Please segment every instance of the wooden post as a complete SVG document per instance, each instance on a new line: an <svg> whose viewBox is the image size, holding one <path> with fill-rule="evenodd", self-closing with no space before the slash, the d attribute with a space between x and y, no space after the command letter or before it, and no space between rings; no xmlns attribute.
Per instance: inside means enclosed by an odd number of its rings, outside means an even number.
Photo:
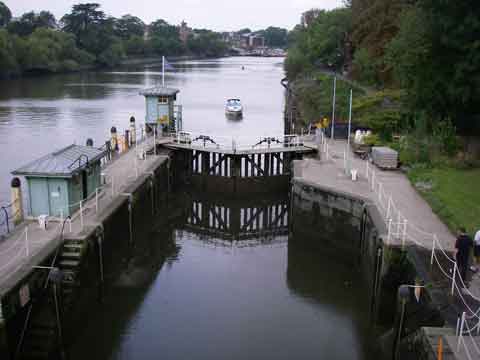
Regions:
<svg viewBox="0 0 480 360"><path fill-rule="evenodd" d="M271 161L271 157L269 153L266 153L265 156L264 172L265 176L270 176L270 170L271 164L270 166Z"/></svg>

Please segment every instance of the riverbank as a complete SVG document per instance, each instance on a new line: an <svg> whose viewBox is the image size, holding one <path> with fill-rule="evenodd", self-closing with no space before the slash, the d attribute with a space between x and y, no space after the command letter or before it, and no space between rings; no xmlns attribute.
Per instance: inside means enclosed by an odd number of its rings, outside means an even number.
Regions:
<svg viewBox="0 0 480 360"><path fill-rule="evenodd" d="M307 185L343 197L363 199L377 207L383 219L387 232L385 244L390 247L408 249L410 260L416 269L417 277L414 282L406 285L414 285L417 280L426 287L426 291L431 293L432 302L455 334L457 315L466 312L467 316L474 317L470 326L475 326L476 315L468 309L478 309L480 294L480 279L473 277L468 290L464 289L462 281L456 273L453 251L455 239L447 227L432 211L430 207L417 192L403 173L396 171L383 171L358 158L347 148L345 141L329 141L322 145L320 159L308 159L296 163L294 182L298 181ZM346 158L351 160L351 167L358 170L358 181L352 181L345 171ZM464 358L464 353L456 353L458 359Z"/></svg>

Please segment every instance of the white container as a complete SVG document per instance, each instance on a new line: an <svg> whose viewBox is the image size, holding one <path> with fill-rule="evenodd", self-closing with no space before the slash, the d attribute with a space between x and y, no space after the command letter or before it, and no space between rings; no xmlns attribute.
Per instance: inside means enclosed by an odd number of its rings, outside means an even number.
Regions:
<svg viewBox="0 0 480 360"><path fill-rule="evenodd" d="M351 173L352 181L357 181L357 177L358 171L357 169L351 169Z"/></svg>
<svg viewBox="0 0 480 360"><path fill-rule="evenodd" d="M40 228L47 230L48 220L48 215L40 215L37 217Z"/></svg>

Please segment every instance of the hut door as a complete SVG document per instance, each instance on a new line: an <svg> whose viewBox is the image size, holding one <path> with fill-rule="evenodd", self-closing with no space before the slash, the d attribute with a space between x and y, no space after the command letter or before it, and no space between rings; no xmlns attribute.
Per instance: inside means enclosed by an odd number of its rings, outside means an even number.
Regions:
<svg viewBox="0 0 480 360"><path fill-rule="evenodd" d="M54 179L50 178L52 179L48 179L48 189L49 195L50 215L59 217L68 215L69 213L67 209L67 193L66 184L64 179Z"/></svg>
<svg viewBox="0 0 480 360"><path fill-rule="evenodd" d="M85 170L83 171L82 172L82 198L85 199L88 197L88 175L86 170Z"/></svg>

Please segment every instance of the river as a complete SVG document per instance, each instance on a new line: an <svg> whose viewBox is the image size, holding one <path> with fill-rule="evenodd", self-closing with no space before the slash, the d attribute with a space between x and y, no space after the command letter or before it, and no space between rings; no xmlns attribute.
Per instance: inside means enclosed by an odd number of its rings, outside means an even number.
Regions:
<svg viewBox="0 0 480 360"><path fill-rule="evenodd" d="M145 99L138 93L142 89L160 84L162 80L160 63L146 66L134 66L108 71L65 74L0 81L0 148L1 152L0 181L0 205L8 203L10 198L9 189L11 171L41 156L73 143L85 144L87 138L91 138L100 147L109 136L110 128L115 125L119 131L127 128L132 114L140 124L145 116ZM177 104L183 105L184 131L198 131L220 135L259 135L272 133L281 134L284 128L282 119L283 99L280 81L283 76L282 58L226 58L215 60L189 61L173 63L174 71L166 73L166 86L180 88ZM245 115L242 121L226 120L224 110L225 100L230 97L239 97L245 106Z"/></svg>
<svg viewBox="0 0 480 360"><path fill-rule="evenodd" d="M146 248L137 248L135 257L125 272L108 274L103 305L92 306L88 319L75 332L77 341L68 347L72 359L126 360L169 359L323 359L353 360L370 358L370 332L368 299L355 259L342 257L341 251L322 251L321 247L309 248L288 231L288 199L283 199L285 219L279 232L253 235L248 239L227 242L219 235L189 226L186 217L150 234ZM84 144L87 138L92 138L100 146L108 136L111 125L124 130L128 125L129 117L133 115L140 121L145 117L144 100L138 93L141 89L161 82L161 74L158 65L125 68L109 71L60 75L2 81L0 97L0 143L2 162L0 169L0 199L8 202L10 171L30 160L74 142ZM181 89L178 102L184 106L184 130L230 135L257 135L283 132L283 89L280 84L283 73L281 60L269 58L227 58L215 60L190 61L174 63L175 71L166 75L167 85ZM225 118L224 103L228 97L240 97L246 109L244 119L232 121ZM255 214L255 208L269 206L260 198L254 196L247 208L250 215ZM187 200L184 206L191 208Z"/></svg>

